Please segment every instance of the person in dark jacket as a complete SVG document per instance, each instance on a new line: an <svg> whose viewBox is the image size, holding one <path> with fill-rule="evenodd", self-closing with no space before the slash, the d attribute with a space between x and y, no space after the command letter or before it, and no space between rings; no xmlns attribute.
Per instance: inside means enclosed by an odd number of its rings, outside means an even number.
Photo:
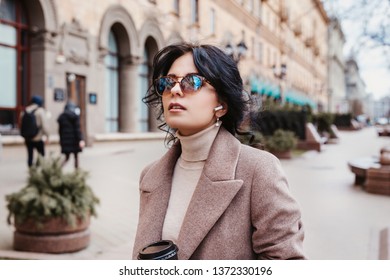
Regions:
<svg viewBox="0 0 390 280"><path fill-rule="evenodd" d="M44 109L43 104L44 106L44 101L41 96L35 95L31 99L29 104L21 114L20 119L21 121L25 112L34 113L36 119L36 123L39 129L37 134L33 137L29 139L25 138L25 144L27 148L28 158L27 163L30 168L33 164L33 158L34 148L41 156L45 156L45 147L49 142L48 121L49 113ZM20 123L20 127L23 125Z"/></svg>
<svg viewBox="0 0 390 280"><path fill-rule="evenodd" d="M74 103L69 101L66 105L62 114L58 117L57 121L59 125L59 132L61 149L61 153L65 154L65 159L62 165L65 165L69 159L72 152L74 155L74 165L76 169L79 167L78 157L78 153L82 151L82 149L85 145L81 131L80 126L80 120L79 113L80 115L80 110Z"/></svg>

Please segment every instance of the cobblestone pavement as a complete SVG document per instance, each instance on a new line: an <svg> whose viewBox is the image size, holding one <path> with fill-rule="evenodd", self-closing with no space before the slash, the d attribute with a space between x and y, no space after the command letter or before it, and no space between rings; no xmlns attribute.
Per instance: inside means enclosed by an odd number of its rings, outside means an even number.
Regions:
<svg viewBox="0 0 390 280"><path fill-rule="evenodd" d="M347 161L354 158L378 155L381 147L389 144L389 138L378 137L374 128L368 128L358 131L340 132L341 138L338 144L326 144L322 152L308 151L290 160L282 160L282 164L288 178L291 190L301 206L306 235L305 248L309 259L378 259L380 230L389 226L390 197L366 193L359 187L353 185L354 177L348 168ZM13 227L6 224L7 213L4 196L23 187L27 176L26 153L24 146L4 146L0 155L0 258L37 259L130 259L138 216L138 178L143 167L148 163L160 157L166 150L162 140L99 142L84 150L80 157L81 167L90 172L89 183L101 200L101 205L97 208L99 217L91 220L91 243L88 248L79 252L68 254L45 254L18 252L12 249ZM59 145L49 145L47 152L59 153ZM72 169L72 161L66 167L67 171Z"/></svg>

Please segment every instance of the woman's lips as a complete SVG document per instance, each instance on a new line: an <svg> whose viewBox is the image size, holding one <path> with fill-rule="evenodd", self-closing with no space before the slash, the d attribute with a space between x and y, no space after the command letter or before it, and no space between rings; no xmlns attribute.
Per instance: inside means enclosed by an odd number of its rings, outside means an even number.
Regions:
<svg viewBox="0 0 390 280"><path fill-rule="evenodd" d="M171 103L168 108L169 111L179 111L186 110L186 108L180 104L178 103Z"/></svg>

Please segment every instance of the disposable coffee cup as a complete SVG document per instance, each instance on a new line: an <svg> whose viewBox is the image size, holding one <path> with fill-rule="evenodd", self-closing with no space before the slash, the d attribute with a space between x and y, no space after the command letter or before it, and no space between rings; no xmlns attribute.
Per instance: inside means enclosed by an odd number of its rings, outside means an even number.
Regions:
<svg viewBox="0 0 390 280"><path fill-rule="evenodd" d="M177 255L178 249L176 245L171 241L169 240L161 240L161 241L153 243L145 247L139 252L138 257L139 260L176 260L178 259Z"/></svg>

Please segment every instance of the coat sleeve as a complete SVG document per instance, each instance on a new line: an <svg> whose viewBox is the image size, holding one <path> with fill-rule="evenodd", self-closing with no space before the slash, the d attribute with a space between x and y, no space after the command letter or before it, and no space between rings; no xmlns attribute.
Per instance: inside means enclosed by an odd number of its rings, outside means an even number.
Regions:
<svg viewBox="0 0 390 280"><path fill-rule="evenodd" d="M82 140L83 140L83 136L81 131L80 118L79 116L76 116L74 120L74 125L73 123L74 127L75 137L78 143L79 142Z"/></svg>
<svg viewBox="0 0 390 280"><path fill-rule="evenodd" d="M277 158L269 154L264 162L258 162L254 171L252 186L251 201L251 217L253 228L252 242L254 251L257 255L258 259L305 259L303 248L303 244L304 234L299 206L290 193L287 181L279 161Z"/></svg>

